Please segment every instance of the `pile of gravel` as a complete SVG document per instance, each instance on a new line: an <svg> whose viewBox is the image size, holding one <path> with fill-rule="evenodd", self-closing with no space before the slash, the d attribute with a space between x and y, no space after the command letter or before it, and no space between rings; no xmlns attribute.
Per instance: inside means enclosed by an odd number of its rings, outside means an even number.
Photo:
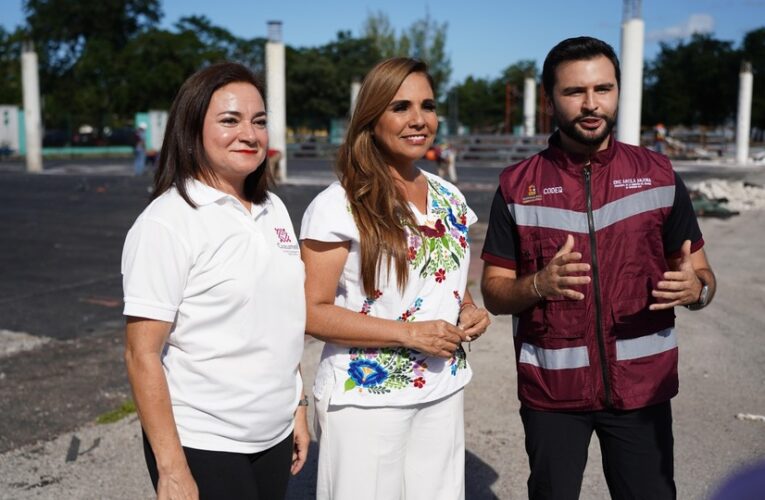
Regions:
<svg viewBox="0 0 765 500"><path fill-rule="evenodd" d="M717 200L724 203L725 207L731 210L738 211L765 209L765 188L756 184L740 181L730 181L718 179L710 179L688 186L693 190L697 191L706 197L712 200Z"/></svg>

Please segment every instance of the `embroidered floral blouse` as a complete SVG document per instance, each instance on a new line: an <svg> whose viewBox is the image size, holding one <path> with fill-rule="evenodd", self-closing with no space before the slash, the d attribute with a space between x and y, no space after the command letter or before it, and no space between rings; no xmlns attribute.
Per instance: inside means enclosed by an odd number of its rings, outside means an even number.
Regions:
<svg viewBox="0 0 765 500"><path fill-rule="evenodd" d="M418 226L418 231L408 231L409 278L402 293L396 285L395 271L388 280L383 272L373 296L364 294L360 272L359 233L343 188L339 182L335 182L319 194L308 207L303 217L300 238L329 242L350 241L350 252L338 284L335 304L362 314L399 321L421 321L442 319L456 324L466 287L470 257L468 227L478 219L456 187L438 177L423 171L428 181L427 214L422 214L411 204ZM436 400L454 393L466 385L473 374L460 347L451 359L438 358L407 348L354 348L326 343L312 390L317 400L329 396L332 405L387 406L402 406Z"/></svg>

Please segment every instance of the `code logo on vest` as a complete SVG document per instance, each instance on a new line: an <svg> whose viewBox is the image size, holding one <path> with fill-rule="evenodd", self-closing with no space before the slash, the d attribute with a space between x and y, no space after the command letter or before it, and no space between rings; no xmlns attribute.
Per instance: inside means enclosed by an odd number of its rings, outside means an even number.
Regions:
<svg viewBox="0 0 765 500"><path fill-rule="evenodd" d="M527 194L521 199L524 204L543 200L542 199L542 195L538 193L535 184L530 184L527 189Z"/></svg>
<svg viewBox="0 0 765 500"><path fill-rule="evenodd" d="M278 238L278 242L277 244L279 248L287 253L295 255L299 254L299 246L293 242L287 229L283 228L274 228L275 231Z"/></svg>
<svg viewBox="0 0 765 500"><path fill-rule="evenodd" d="M563 192L563 187L561 186L556 186L554 187L548 187L543 189L543 195L562 194Z"/></svg>

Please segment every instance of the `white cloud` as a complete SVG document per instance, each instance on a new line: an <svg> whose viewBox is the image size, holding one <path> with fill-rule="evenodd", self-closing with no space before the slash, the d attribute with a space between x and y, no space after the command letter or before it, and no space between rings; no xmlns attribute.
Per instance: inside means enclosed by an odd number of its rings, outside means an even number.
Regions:
<svg viewBox="0 0 765 500"><path fill-rule="evenodd" d="M703 34L712 33L714 28L714 18L708 14L693 14L682 24L668 27L652 31L647 34L648 41L656 42L663 41L669 41L686 38L696 33Z"/></svg>

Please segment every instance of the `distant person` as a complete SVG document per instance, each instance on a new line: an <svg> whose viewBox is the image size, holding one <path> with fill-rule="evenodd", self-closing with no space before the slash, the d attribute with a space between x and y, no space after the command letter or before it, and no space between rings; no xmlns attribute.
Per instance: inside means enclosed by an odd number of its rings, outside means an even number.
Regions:
<svg viewBox="0 0 765 500"><path fill-rule="evenodd" d="M367 74L361 86L344 145L340 146L336 165L340 179L318 195L304 213L301 231L302 252L306 267L307 333L326 342L313 388L319 431L318 500L377 499L463 499L465 494L464 387L473 375L461 344L479 339L489 324L488 312L475 304L467 286L470 251L468 228L477 218L455 186L414 166L434 141L438 125L432 80L424 63L408 58L392 58L379 63Z"/></svg>
<svg viewBox="0 0 765 500"><path fill-rule="evenodd" d="M665 154L665 150L667 134L667 129L662 123L658 123L654 128L654 150L659 153Z"/></svg>
<svg viewBox="0 0 765 500"><path fill-rule="evenodd" d="M122 267L127 323L125 361L143 432L146 461L158 498L284 499L290 471L295 475L305 464L310 438L306 418L306 404L299 368L305 329L304 272L293 227L283 202L268 190L266 109L263 84L247 69L239 64L223 63L204 68L186 80L173 103L155 177L153 199L129 231L123 250Z"/></svg>
<svg viewBox="0 0 765 500"><path fill-rule="evenodd" d="M685 186L664 155L616 141L611 134L617 113L620 73L618 60L610 45L588 36L563 40L551 50L544 62L542 78L549 111L559 126L545 150L503 171L493 203L482 257L485 262L482 283L484 301L491 313L514 315L518 393L530 470L528 492L531 499L578 499L592 433L598 433L607 485L612 499L675 499L671 398L678 393L678 338L674 323L676 305L699 311L710 303L715 292L715 278L703 250L704 242Z"/></svg>
<svg viewBox="0 0 765 500"><path fill-rule="evenodd" d="M269 149L267 154L268 162L268 167L271 173L272 179L277 182L281 182L284 180L282 174L283 174L280 168L280 164L282 157L282 152L276 149Z"/></svg>
<svg viewBox="0 0 765 500"><path fill-rule="evenodd" d="M456 151L450 143L446 142L441 145L437 156L438 174L440 177L448 179L451 183L457 183L456 161Z"/></svg>
<svg viewBox="0 0 765 500"><path fill-rule="evenodd" d="M146 131L147 127L145 123L140 123L135 132L134 159L134 172L135 176L142 176L144 172L146 163Z"/></svg>

